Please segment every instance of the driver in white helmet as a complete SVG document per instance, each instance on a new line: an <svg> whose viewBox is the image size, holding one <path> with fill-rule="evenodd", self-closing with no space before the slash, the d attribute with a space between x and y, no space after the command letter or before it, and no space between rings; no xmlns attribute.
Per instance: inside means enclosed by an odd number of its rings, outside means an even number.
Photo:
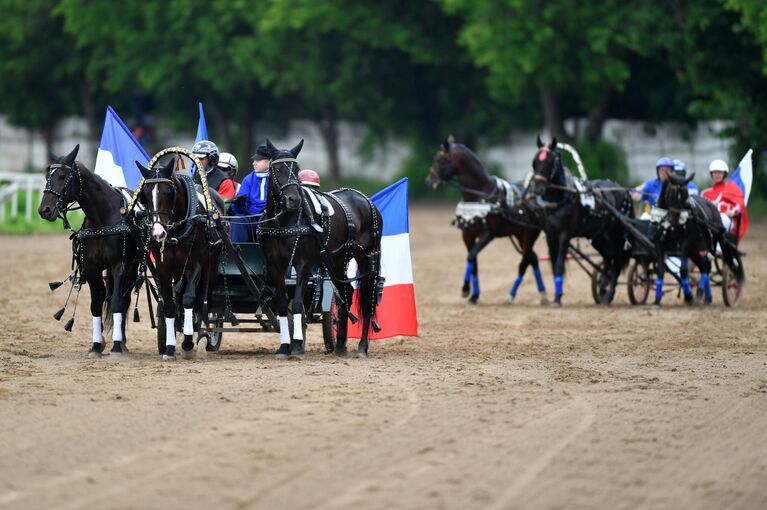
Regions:
<svg viewBox="0 0 767 510"><path fill-rule="evenodd" d="M227 152L222 152L220 155L219 160L217 165L219 169L226 173L232 181L236 192L241 185L235 180L238 172L238 162L234 155Z"/></svg>
<svg viewBox="0 0 767 510"><path fill-rule="evenodd" d="M722 160L713 160L709 166L709 171L713 186L703 191L702 195L716 204L721 216L723 224L728 232L738 232L738 243L743 238L748 226L748 218L743 191L735 182L726 180L729 173L729 168L726 162Z"/></svg>

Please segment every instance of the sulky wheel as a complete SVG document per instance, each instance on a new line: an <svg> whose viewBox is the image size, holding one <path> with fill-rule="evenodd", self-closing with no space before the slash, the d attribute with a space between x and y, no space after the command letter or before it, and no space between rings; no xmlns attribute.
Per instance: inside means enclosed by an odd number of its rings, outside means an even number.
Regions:
<svg viewBox="0 0 767 510"><path fill-rule="evenodd" d="M223 336L223 332L219 331L208 332L209 336L208 341L206 347L206 352L218 352L220 348ZM222 328L224 323L223 318L216 317L214 321L212 321L216 328Z"/></svg>
<svg viewBox="0 0 767 510"><path fill-rule="evenodd" d="M646 303L649 296L652 285L652 281L649 264L646 260L634 260L631 264L629 269L627 287L629 300L632 305L642 305Z"/></svg>
<svg viewBox="0 0 767 510"><path fill-rule="evenodd" d="M602 269L603 267L600 263L599 269L593 271L591 278L591 286L592 296L596 304L602 304L602 299L607 290L608 285L605 285L603 281L604 278L602 274Z"/></svg>
<svg viewBox="0 0 767 510"><path fill-rule="evenodd" d="M743 292L743 282L739 282L737 278L730 268L725 265L722 272L723 278L722 285L723 299L726 306L731 307L737 306L741 300Z"/></svg>
<svg viewBox="0 0 767 510"><path fill-rule="evenodd" d="M322 312L322 324L323 338L325 346L326 354L334 353L336 336L336 327L338 319L338 306L334 297L331 303L331 310L327 312Z"/></svg>

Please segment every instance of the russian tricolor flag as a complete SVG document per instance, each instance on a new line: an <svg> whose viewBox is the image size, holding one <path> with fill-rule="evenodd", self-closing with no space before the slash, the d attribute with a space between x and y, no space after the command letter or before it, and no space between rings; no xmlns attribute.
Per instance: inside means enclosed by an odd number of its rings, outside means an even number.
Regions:
<svg viewBox="0 0 767 510"><path fill-rule="evenodd" d="M135 163L136 160L146 166L149 161L149 157L134 136L112 108L108 106L101 140L96 160L95 173L105 179L113 186L135 189L141 179L141 175Z"/></svg>
<svg viewBox="0 0 767 510"><path fill-rule="evenodd" d="M752 159L753 149L749 149L738 165L736 169L732 174L730 178L742 191L744 196L744 201L747 205L752 186L753 178L753 170Z"/></svg>
<svg viewBox="0 0 767 510"><path fill-rule="evenodd" d="M381 263L382 274L385 278L385 285L381 304L377 307L376 318L381 327L381 331L376 333L370 328L369 339L381 339L396 336L417 336L418 332L412 268L410 252L408 213L408 179L404 178L370 197L372 201L379 209L383 218L382 254ZM349 323L348 338L361 338L362 319L356 324ZM356 314L359 309L359 291L355 291L352 309Z"/></svg>

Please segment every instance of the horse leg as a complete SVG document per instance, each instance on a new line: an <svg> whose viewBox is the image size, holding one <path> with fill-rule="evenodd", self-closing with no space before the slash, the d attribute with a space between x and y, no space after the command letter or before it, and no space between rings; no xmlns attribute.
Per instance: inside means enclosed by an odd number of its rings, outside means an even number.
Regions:
<svg viewBox="0 0 767 510"><path fill-rule="evenodd" d="M568 243L569 239L566 233L561 233L557 236L547 236L547 243L549 247L550 256L554 275L555 289L555 295L552 305L558 307L562 307L563 287L563 280L565 260L568 249Z"/></svg>
<svg viewBox="0 0 767 510"><path fill-rule="evenodd" d="M686 240L681 243L681 263L680 270L681 284L684 296L685 303L688 305L693 305L694 299L688 277L688 252L689 244Z"/></svg>
<svg viewBox="0 0 767 510"><path fill-rule="evenodd" d="M166 328L166 350L162 357L163 361L175 361L176 337L175 321L176 313L176 305L174 299L174 290L172 282L172 274L167 266L157 266L157 276L159 289L162 299L163 313L165 318Z"/></svg>
<svg viewBox="0 0 767 510"><path fill-rule="evenodd" d="M291 344L291 357L298 359L304 359L305 349L303 333L303 321L304 295L306 288L306 284L311 277L311 265L302 261L296 265L296 281L292 305L293 332Z"/></svg>
<svg viewBox="0 0 767 510"><path fill-rule="evenodd" d="M703 293L703 303L705 307L712 304L712 295L710 283L710 279L711 263L707 256L707 250L703 250L701 251L693 251L689 256L700 270L701 276L698 286L698 291Z"/></svg>
<svg viewBox="0 0 767 510"><path fill-rule="evenodd" d="M478 264L477 257L479 253L493 238L492 234L486 233L471 249L468 254L467 273L471 266L472 271L470 276L472 289L471 295L468 301L469 304L476 304L479 298L480 292L480 285L478 273Z"/></svg>
<svg viewBox="0 0 767 510"><path fill-rule="evenodd" d="M196 294L202 271L201 263L196 262L190 270L183 276L186 280L186 286L182 298L182 303L184 311L183 332L184 337L181 348L182 359L191 359L194 355L194 346L193 337L194 331L193 316L194 308L197 298Z"/></svg>
<svg viewBox="0 0 767 510"><path fill-rule="evenodd" d="M349 311L351 307L351 303L353 292L353 288L351 284L343 284L337 284L337 288L341 295L343 302L338 308L338 317L337 334L335 352L336 356L344 356L347 352L347 341L348 329Z"/></svg>
<svg viewBox="0 0 767 510"><path fill-rule="evenodd" d="M358 347L357 356L363 358L368 356L369 333L376 305L377 293L376 283L377 281L377 274L369 274L360 281L360 309L363 317L363 322L360 340ZM357 260L359 267L366 267L369 272L371 266L365 255ZM367 262L367 266L361 265Z"/></svg>
<svg viewBox="0 0 767 510"><path fill-rule="evenodd" d="M88 353L88 357L93 358L100 358L105 347L103 335L102 308L106 300L106 291L103 279L100 271L96 271L87 275L86 279L90 290L91 298L91 302L90 306L92 317L93 326L92 333L92 345L91 349Z"/></svg>
<svg viewBox="0 0 767 510"><path fill-rule="evenodd" d="M281 270L276 264L269 267L270 277L275 289L275 298L277 309L279 322L280 346L276 354L277 359L286 359L290 353L290 346L291 346L287 313L288 311L288 305L284 275L284 270Z"/></svg>
<svg viewBox="0 0 767 510"><path fill-rule="evenodd" d="M656 252L656 292L653 308L660 308L663 295L663 282L665 271L665 254L663 249L659 248Z"/></svg>
<svg viewBox="0 0 767 510"><path fill-rule="evenodd" d="M109 355L119 357L127 355L128 351L124 341L124 313L127 309L125 302L130 300L126 298L125 286L126 288L126 268L125 261L121 261L117 266L112 268L113 279L114 283L112 298L113 318L113 329L112 333L113 345Z"/></svg>
<svg viewBox="0 0 767 510"><path fill-rule="evenodd" d="M471 262L467 261L461 293L461 297L468 298L471 290L471 277L474 272L474 268ZM467 250L467 252L470 252L476 242L476 237L468 232L468 230L463 230L463 240Z"/></svg>

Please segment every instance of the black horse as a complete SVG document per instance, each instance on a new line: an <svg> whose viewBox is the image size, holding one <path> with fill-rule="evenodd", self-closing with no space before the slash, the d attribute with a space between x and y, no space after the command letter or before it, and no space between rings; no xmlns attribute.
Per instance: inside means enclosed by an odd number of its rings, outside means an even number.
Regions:
<svg viewBox="0 0 767 510"><path fill-rule="evenodd" d="M509 300L513 302L528 266L532 266L543 305L547 303L545 287L539 267L538 257L533 247L541 231L539 225L541 220L534 204L527 204L522 201L524 186L522 181L509 184L505 181L489 174L485 169L476 155L464 145L445 140L435 155L426 181L435 190L457 179L462 199L457 208L455 223L462 231L463 240L468 251L467 262L461 293L463 297L469 297L468 303L476 304L480 293L477 258L480 251L494 239L500 237L509 237L514 244L514 237L519 243L518 249L522 256L518 269L518 274L509 292Z"/></svg>
<svg viewBox="0 0 767 510"><path fill-rule="evenodd" d="M533 177L525 192L527 200L537 203L544 211L544 227L555 279L555 289L554 306L561 306L563 291L563 279L566 257L572 237L587 237L603 259L600 281L602 304L609 305L613 299L618 276L630 259L630 239L623 225L612 211L617 211L631 218L635 217L629 192L611 180L593 180L583 181L573 178L569 170L563 166L556 138L546 147L538 136L537 143L539 149L533 161ZM608 208L605 202L613 207Z"/></svg>
<svg viewBox="0 0 767 510"><path fill-rule="evenodd" d="M347 330L353 291L352 282L358 281L363 326L357 356L367 357L369 327L378 328L374 320L383 280L380 275L381 242L383 227L381 213L363 193L348 189L343 189L321 194L333 206L334 214L317 214L308 204L310 191L302 188L297 176L300 169L296 159L303 144L303 140L291 150L279 150L267 139L267 145L272 155L269 170L268 193L264 218L257 232L267 261L267 270L275 289L280 324L281 344L277 356L281 358L291 356L301 358L305 352L302 327L304 292L313 270L324 266L339 293L337 339L334 348L337 355L346 354ZM293 324L293 339L288 334L288 302L284 278L292 266L296 270L296 284L292 302ZM357 277L347 279L347 270L351 258L356 261L359 273ZM315 222L322 225L322 232L315 231L310 225ZM309 215L315 215L314 221L310 221Z"/></svg>
<svg viewBox="0 0 767 510"><path fill-rule="evenodd" d="M164 167L148 169L136 163L145 180L139 198L146 208L146 228L151 230L149 237L149 247L155 260L157 278L162 300L162 314L165 319L165 342L158 341L158 348L164 360L175 361L176 329L180 325L184 336L181 353L183 358L191 358L194 354L193 335L195 328L205 329L207 306L212 290L211 282L215 280L222 245L217 233L209 224L209 216L204 204L199 198L191 177L174 173L175 158L171 158ZM223 200L214 190L209 190L213 205L222 215L224 208ZM197 322L194 318L195 313L200 318Z"/></svg>
<svg viewBox="0 0 767 510"><path fill-rule="evenodd" d="M79 283L87 282L91 296L90 308L93 319L92 345L88 357L100 357L104 349L104 332L112 328L113 345L110 354L116 356L127 354L125 324L125 315L130 305L130 289L137 276L141 239L133 230L129 220L122 216L121 211L127 204L127 199L123 194L76 159L79 148L78 144L67 156L55 158L45 171L46 185L38 212L41 218L52 222L61 217L67 226L66 214L72 203L77 202L85 213L85 219L81 229L73 235L73 256L77 267ZM101 273L106 270L106 279Z"/></svg>
<svg viewBox="0 0 767 510"><path fill-rule="evenodd" d="M715 253L718 244L721 248L725 263L741 283L744 278L744 271L737 248L732 239L728 238L717 207L710 200L698 195L689 196L688 185L695 175L686 178L671 174L663 184L656 208L652 212L651 222L657 260L664 261L668 250L678 250L681 261L680 280L686 304L693 304L694 298L688 278L688 259L693 261L701 272L699 288L703 290L704 304L709 305L712 301L710 279L711 261L707 255ZM660 307L663 294L663 279L666 265L658 262L654 307Z"/></svg>

